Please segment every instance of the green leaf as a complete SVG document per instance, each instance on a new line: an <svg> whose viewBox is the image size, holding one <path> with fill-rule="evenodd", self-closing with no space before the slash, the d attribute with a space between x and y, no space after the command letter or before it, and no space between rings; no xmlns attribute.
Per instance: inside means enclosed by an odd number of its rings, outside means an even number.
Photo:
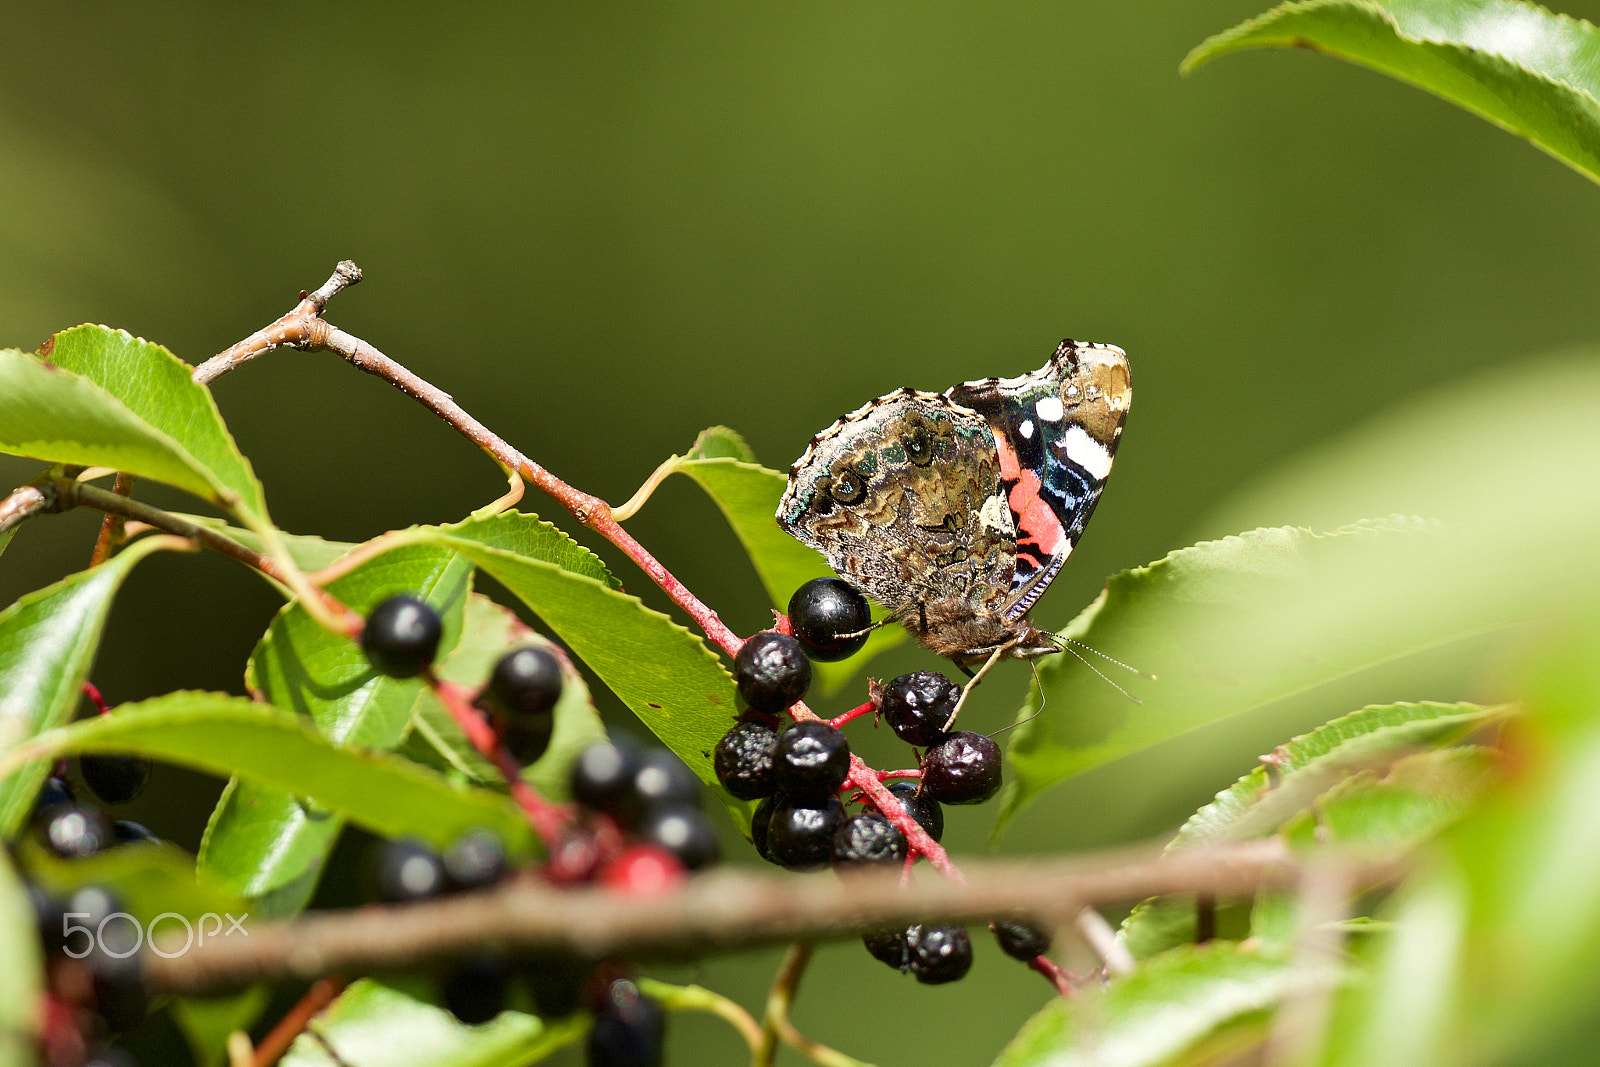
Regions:
<svg viewBox="0 0 1600 1067"><path fill-rule="evenodd" d="M833 576L820 555L784 532L773 517L788 481L786 475L757 465L741 438L735 446L725 439L733 432L720 427L703 432L690 455L677 461L671 469L689 477L707 493L728 521L749 556L776 610L785 611L794 592L804 583L818 577ZM814 674L825 696L836 692L875 655L902 642L907 635L903 627L892 625L875 630L861 651L841 663L813 663ZM883 618L884 612L875 606L874 619Z"/></svg>
<svg viewBox="0 0 1600 1067"><path fill-rule="evenodd" d="M121 705L110 714L80 721L43 733L0 758L0 773L8 773L30 760L49 759L86 752L135 753L220 776L231 774L284 792L290 791L384 836L414 836L441 849L467 829L483 827L502 834L514 852L527 852L530 831L518 808L505 796L455 783L389 754L335 747L309 727L301 717L227 694L180 691L141 702Z"/></svg>
<svg viewBox="0 0 1600 1067"><path fill-rule="evenodd" d="M304 571L317 571L333 563L359 546L351 543L331 541L311 535L296 535L278 531L275 536L290 557ZM173 513L180 519L214 529L253 551L267 553L270 549L261 536L253 531L228 524L225 520L215 517L181 513Z"/></svg>
<svg viewBox="0 0 1600 1067"><path fill-rule="evenodd" d="M596 579L543 560L491 545L484 533L496 523L523 519L514 515L454 526L407 531L406 537L461 551L528 605L668 747L672 748L705 782L721 793L710 762L710 753L737 713L733 680L704 642L664 615Z"/></svg>
<svg viewBox="0 0 1600 1067"><path fill-rule="evenodd" d="M47 347L49 364L89 380L116 399L132 417L173 446L173 458L202 478L209 492L174 481L240 515L252 528L269 528L263 490L247 459L238 451L208 390L192 381L191 368L162 347L105 326L84 325L58 333ZM104 459L65 460L52 455L58 461L110 466L142 474L147 472ZM70 422L75 437L86 432L83 427Z"/></svg>
<svg viewBox="0 0 1600 1067"><path fill-rule="evenodd" d="M193 922L208 914L243 917L249 909L246 902L196 870L193 859L182 850L168 843L142 843L108 849L88 857L63 859L36 842L26 840L20 852L31 878L58 897L88 885L114 886L124 909L145 924L168 912ZM155 928L159 934L183 937L183 924L176 920L165 920ZM218 933L229 928L224 920L218 928Z"/></svg>
<svg viewBox="0 0 1600 1067"><path fill-rule="evenodd" d="M1204 41L1183 61L1185 73L1220 55L1249 48L1306 47L1371 67L1447 99L1526 139L1591 178L1600 179L1600 32L1592 25L1517 0L1314 0L1281 4L1266 14Z"/></svg>
<svg viewBox="0 0 1600 1067"><path fill-rule="evenodd" d="M1288 997L1332 986L1340 980L1338 969L1331 965L1309 968L1295 967L1282 959L1246 950L1228 941L1172 950L1145 962L1133 973L1113 980L1104 990L1088 989L1074 999L1056 999L1031 1018L995 1061L996 1067L1137 1067L1186 1061L1178 1058L1202 1045L1215 1053L1217 1044L1257 1036L1271 1009Z"/></svg>
<svg viewBox="0 0 1600 1067"><path fill-rule="evenodd" d="M437 673L443 679L476 689L489 677L496 662L511 649L532 645L550 650L563 664L563 693L554 710L555 727L547 752L524 771L523 776L544 798L559 802L569 799L568 770L579 752L607 736L582 677L558 646L524 626L513 612L476 593L467 600L462 636L451 655L438 666ZM503 781L498 769L473 748L444 706L425 690L414 718L415 730L404 751L412 757L493 786Z"/></svg>
<svg viewBox="0 0 1600 1067"><path fill-rule="evenodd" d="M270 989L263 984L233 996L205 998L178 998L173 1005L173 1015L188 1042L196 1067L220 1067L227 1061L226 1040L234 1030L247 1030L266 1006L270 998Z"/></svg>
<svg viewBox="0 0 1600 1067"><path fill-rule="evenodd" d="M0 613L0 754L71 719L97 648L111 601L133 566L156 549L174 547L169 539L138 540L100 566L73 575L20 599ZM48 769L45 764L12 765L9 773L0 775L0 836L10 838L25 821Z"/></svg>
<svg viewBox="0 0 1600 1067"><path fill-rule="evenodd" d="M1332 797L1340 797L1358 771L1370 783L1372 762L1420 746L1449 744L1469 731L1510 714L1510 708L1424 702L1369 706L1331 721L1284 744L1272 754L1274 765L1254 768L1187 820L1166 850L1176 851L1221 841L1264 836L1313 809L1326 817ZM1371 800L1371 812L1347 796L1330 831L1333 840L1408 849L1421 833L1436 833L1461 810L1451 802L1460 794L1456 777L1448 771L1437 789L1402 806L1400 813L1423 818L1427 828L1412 826L1413 833L1382 835L1362 822L1380 809L1394 815L1386 795ZM1143 959L1180 944L1193 943L1197 933L1193 898L1162 898L1141 902L1123 923L1119 935L1136 958ZM1428 814L1440 817L1436 822L1425 822Z"/></svg>
<svg viewBox="0 0 1600 1067"><path fill-rule="evenodd" d="M731 428L723 426L714 426L701 431L685 460L696 460L730 459L749 464L754 464L758 461L753 451L741 434Z"/></svg>
<svg viewBox="0 0 1600 1067"><path fill-rule="evenodd" d="M437 531L513 555L547 563L573 574L590 578L612 589L621 590L621 584L594 553L573 540L559 528L533 514L511 511L484 518L469 519L460 523L436 527L419 527L394 535L398 541L411 537L425 542Z"/></svg>
<svg viewBox="0 0 1600 1067"><path fill-rule="evenodd" d="M382 1064L386 1067L519 1067L539 1061L582 1036L587 1031L588 1019L581 1015L549 1024L527 1014L507 1010L485 1025L469 1026L459 1023L447 1011L413 998L395 988L370 979L357 980L311 1025L318 1036L301 1035L282 1062L287 1067L344 1067L348 1065Z"/></svg>
<svg viewBox="0 0 1600 1067"><path fill-rule="evenodd" d="M43 987L43 963L32 904L8 856L0 855L0 1064L21 1065L35 1062L35 1040L41 1017L39 1002Z"/></svg>
<svg viewBox="0 0 1600 1067"><path fill-rule="evenodd" d="M356 642L322 628L294 601L281 609L252 655L246 674L247 685L272 705L306 715L325 739L336 745L389 751L399 744L428 688L420 679L395 680L375 673ZM311 808L291 793L248 782L232 781L214 809L201 847L200 866L242 895L255 901L259 913L279 918L298 912L310 897L344 822L336 815ZM470 563L449 550L412 544L376 557L329 584L328 591L363 615L388 596L401 591L418 595L440 610L446 626L440 649L450 650L461 630L461 614L472 570Z"/></svg>
<svg viewBox="0 0 1600 1067"><path fill-rule="evenodd" d="M16 534L17 527L13 527L0 533L0 554L2 554L12 538Z"/></svg>

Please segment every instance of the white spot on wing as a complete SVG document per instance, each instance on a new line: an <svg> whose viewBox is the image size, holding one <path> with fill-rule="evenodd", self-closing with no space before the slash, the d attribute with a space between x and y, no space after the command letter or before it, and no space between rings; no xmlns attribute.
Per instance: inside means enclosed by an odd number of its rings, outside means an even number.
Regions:
<svg viewBox="0 0 1600 1067"><path fill-rule="evenodd" d="M1034 432L1034 426L1033 421L1029 420L1021 423L1018 427L1018 434L1025 440L1031 440Z"/></svg>
<svg viewBox="0 0 1600 1067"><path fill-rule="evenodd" d="M985 529L1008 533L1012 531L1012 523L1009 509L1000 495L992 495L985 500L978 514L979 522Z"/></svg>
<svg viewBox="0 0 1600 1067"><path fill-rule="evenodd" d="M1047 396L1039 400L1036 405L1036 412L1041 420L1052 423L1061 421L1064 416L1064 408L1060 399L1055 396Z"/></svg>
<svg viewBox="0 0 1600 1067"><path fill-rule="evenodd" d="M1105 480L1112 466L1112 457L1105 447L1097 441L1081 426L1074 425L1068 428L1063 440L1064 449L1069 460L1081 467L1097 480Z"/></svg>

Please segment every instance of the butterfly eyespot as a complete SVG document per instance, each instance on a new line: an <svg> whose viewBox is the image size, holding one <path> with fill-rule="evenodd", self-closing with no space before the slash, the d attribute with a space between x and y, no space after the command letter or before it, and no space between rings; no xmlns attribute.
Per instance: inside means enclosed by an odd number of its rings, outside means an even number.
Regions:
<svg viewBox="0 0 1600 1067"><path fill-rule="evenodd" d="M932 440L925 425L918 424L909 432L904 441L904 446L908 460L914 465L924 467L929 465L933 458Z"/></svg>
<svg viewBox="0 0 1600 1067"><path fill-rule="evenodd" d="M853 506L860 503L866 497L867 489L865 480L852 472L846 471L836 476L828 490L829 496L844 506Z"/></svg>

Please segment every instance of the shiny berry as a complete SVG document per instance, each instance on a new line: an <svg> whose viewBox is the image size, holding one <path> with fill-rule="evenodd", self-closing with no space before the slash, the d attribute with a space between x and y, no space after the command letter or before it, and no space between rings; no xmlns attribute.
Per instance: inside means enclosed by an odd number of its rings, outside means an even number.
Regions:
<svg viewBox="0 0 1600 1067"><path fill-rule="evenodd" d="M919 782L907 780L893 780L886 787L895 795L907 812L935 842L941 841L944 828L944 819L942 808L937 801L922 793Z"/></svg>
<svg viewBox="0 0 1600 1067"><path fill-rule="evenodd" d="M425 602L413 596L403 594L392 596L378 604L369 614L360 636L360 643L373 669L386 676L399 679L413 678L432 663L437 653L443 630L442 621L437 611Z"/></svg>
<svg viewBox="0 0 1600 1067"><path fill-rule="evenodd" d="M71 786L64 778L52 776L46 779L35 799L33 814L36 819L49 809L71 806L76 802Z"/></svg>
<svg viewBox="0 0 1600 1067"><path fill-rule="evenodd" d="M140 756L87 755L79 758L79 771L90 789L103 803L120 804L133 799L144 789L150 778L152 766L150 759Z"/></svg>
<svg viewBox="0 0 1600 1067"><path fill-rule="evenodd" d="M639 765L639 755L630 747L608 742L599 742L584 749L573 763L570 773L571 794L576 802L592 810L609 814L625 825L631 824L642 812L643 806L635 791L634 777Z"/></svg>
<svg viewBox="0 0 1600 1067"><path fill-rule="evenodd" d="M141 824L127 820L115 820L110 827L113 844L120 845L147 843L159 843L159 839L146 827Z"/></svg>
<svg viewBox="0 0 1600 1067"><path fill-rule="evenodd" d="M589 881L597 874L602 857L600 843L596 830L584 822L569 825L551 848L544 867L544 876L552 883L558 885L571 885Z"/></svg>
<svg viewBox="0 0 1600 1067"><path fill-rule="evenodd" d="M660 1067L663 1057L665 1014L655 1001L641 993L631 980L615 980L608 985L594 1011L593 1023L587 1040L587 1062L590 1067Z"/></svg>
<svg viewBox="0 0 1600 1067"><path fill-rule="evenodd" d="M646 813L662 808L699 805L703 790L700 780L681 759L668 749L658 748L645 752L640 756L633 780L633 789Z"/></svg>
<svg viewBox="0 0 1600 1067"><path fill-rule="evenodd" d="M850 770L850 748L843 732L826 723L814 719L797 723L778 736L774 751L773 777L778 793L790 798L819 801L834 794L844 782Z"/></svg>
<svg viewBox="0 0 1600 1067"><path fill-rule="evenodd" d="M774 862L792 869L808 869L825 865L831 857L833 837L846 820L843 805L837 797L831 797L814 807L800 805L780 796L772 811L766 839L768 849Z"/></svg>
<svg viewBox="0 0 1600 1067"><path fill-rule="evenodd" d="M503 721L498 732L499 741L517 762L520 766L527 767L541 759L548 750L554 730L553 716L545 716Z"/></svg>
<svg viewBox="0 0 1600 1067"><path fill-rule="evenodd" d="M925 753L923 761L923 792L938 801L951 804L975 804L989 799L997 793L1002 783L1002 762L999 748L991 737L968 731L954 731L942 742Z"/></svg>
<svg viewBox="0 0 1600 1067"><path fill-rule="evenodd" d="M713 767L719 781L732 796L742 800L754 800L770 796L777 790L773 775L774 754L778 735L773 729L763 723L743 721L735 724L718 743L713 753Z"/></svg>
<svg viewBox="0 0 1600 1067"><path fill-rule="evenodd" d="M907 940L907 928L869 933L863 936L863 942L869 953L875 958L896 969L902 970L907 966L909 950Z"/></svg>
<svg viewBox="0 0 1600 1067"><path fill-rule="evenodd" d="M908 954L906 969L921 983L933 985L956 981L967 974L972 964L972 947L969 935L963 927L950 926L915 925L908 928L906 935Z"/></svg>
<svg viewBox="0 0 1600 1067"><path fill-rule="evenodd" d="M1051 938L1047 932L1029 924L1015 921L995 923L994 929L999 945L1007 955L1025 962L1031 961L1050 950Z"/></svg>
<svg viewBox="0 0 1600 1067"><path fill-rule="evenodd" d="M772 815L777 805L777 797L767 797L756 807L751 820L751 839L760 857L771 863L778 863L771 853L768 837Z"/></svg>
<svg viewBox="0 0 1600 1067"><path fill-rule="evenodd" d="M753 710L769 712L780 712L798 702L805 694L811 682L812 672L811 664L800 645L794 638L771 631L763 631L754 635L744 643L734 660L734 676L739 694Z"/></svg>
<svg viewBox="0 0 1600 1067"><path fill-rule="evenodd" d="M639 843L627 847L606 864L600 875L601 882L610 888L630 895L645 896L660 893L674 888L683 881L685 874L683 865L673 854L655 844Z"/></svg>
<svg viewBox="0 0 1600 1067"><path fill-rule="evenodd" d="M591 965L571 957L555 955L538 955L526 959L523 964L523 978L528 987L538 1015L547 1020L563 1018L581 1008L584 987L592 969Z"/></svg>
<svg viewBox="0 0 1600 1067"><path fill-rule="evenodd" d="M841 579L827 577L814 579L801 586L792 597L787 608L793 633L811 659L824 662L843 660L859 651L868 638L866 631L871 622L869 605L864 595Z"/></svg>
<svg viewBox="0 0 1600 1067"><path fill-rule="evenodd" d="M110 827L97 809L69 805L48 810L41 815L40 831L46 845L58 855L69 858L92 855L111 844L113 839Z"/></svg>
<svg viewBox="0 0 1600 1067"><path fill-rule="evenodd" d="M440 1000L457 1020L468 1025L478 1025L489 1022L506 1009L512 976L508 961L499 953L482 953L456 962L447 969L439 983Z"/></svg>
<svg viewBox="0 0 1600 1067"><path fill-rule="evenodd" d="M890 727L900 739L918 747L927 747L938 743L945 735L945 725L953 713L962 690L942 674L932 671L919 671L896 677L881 690L880 709Z"/></svg>
<svg viewBox="0 0 1600 1067"><path fill-rule="evenodd" d="M410 839L385 842L380 850L376 867L376 878L378 890L383 899L393 904L429 899L448 891L450 884L442 859L424 844Z"/></svg>
<svg viewBox="0 0 1600 1067"><path fill-rule="evenodd" d="M641 841L661 848L675 857L685 869L692 871L714 864L720 858L720 845L715 832L698 807L687 805L677 805L656 808L646 815L635 831Z"/></svg>
<svg viewBox="0 0 1600 1067"><path fill-rule="evenodd" d="M466 831L450 845L442 856L442 863L452 889L473 890L489 886L500 880L507 868L507 856L504 843L497 834L484 828Z"/></svg>
<svg viewBox="0 0 1600 1067"><path fill-rule="evenodd" d="M475 702L483 710L513 719L550 716L563 691L563 679L559 659L548 650L537 646L527 646L510 651L498 660L485 687Z"/></svg>
<svg viewBox="0 0 1600 1067"><path fill-rule="evenodd" d="M832 845L832 861L836 867L865 867L881 865L899 865L907 856L907 842L902 833L881 814L875 811L860 813L848 819L835 833Z"/></svg>

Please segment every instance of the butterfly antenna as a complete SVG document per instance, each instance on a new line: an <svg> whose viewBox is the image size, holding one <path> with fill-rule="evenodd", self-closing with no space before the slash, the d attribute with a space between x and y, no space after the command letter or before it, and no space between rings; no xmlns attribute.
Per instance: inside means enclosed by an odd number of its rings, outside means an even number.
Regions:
<svg viewBox="0 0 1600 1067"><path fill-rule="evenodd" d="M1109 685L1133 703L1140 706L1143 702L1110 678L1072 646L1077 646L1102 657L1112 663L1140 676L1155 680L1155 675L1146 673L1121 662L1081 642L1058 635L1051 635L1061 650L1071 654Z"/></svg>
<svg viewBox="0 0 1600 1067"><path fill-rule="evenodd" d="M1071 645L1100 657L1108 662L1129 672L1140 676L1151 681L1157 681L1157 675L1147 672L1116 659L1080 641L1060 635L1050 635L1063 646Z"/></svg>
<svg viewBox="0 0 1600 1067"><path fill-rule="evenodd" d="M990 736L994 736L1030 722L1041 714L1046 704L1046 698L1041 679L1039 675L1036 661L1030 659L1029 664L1032 669L1035 685L1039 695L1039 707L1030 715L992 732Z"/></svg>

